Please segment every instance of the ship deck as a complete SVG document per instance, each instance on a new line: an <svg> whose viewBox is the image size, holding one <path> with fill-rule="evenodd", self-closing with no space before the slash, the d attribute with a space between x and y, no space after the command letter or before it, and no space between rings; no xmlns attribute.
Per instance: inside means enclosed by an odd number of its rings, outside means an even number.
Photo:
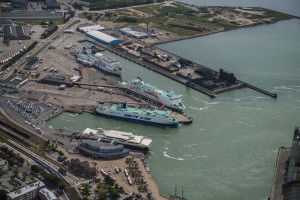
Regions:
<svg viewBox="0 0 300 200"><path fill-rule="evenodd" d="M164 116L168 117L171 113L171 111L169 110L157 110L143 109L136 107L129 107L128 105L126 109L121 108L117 105L113 105L112 107L111 105L111 109L117 110L121 110L134 114L136 114L148 116L150 116L148 117L156 115Z"/></svg>

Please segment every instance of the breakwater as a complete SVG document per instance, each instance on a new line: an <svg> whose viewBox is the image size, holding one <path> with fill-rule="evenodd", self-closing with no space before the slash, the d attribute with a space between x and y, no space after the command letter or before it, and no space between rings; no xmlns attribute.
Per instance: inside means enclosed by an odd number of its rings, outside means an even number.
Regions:
<svg viewBox="0 0 300 200"><path fill-rule="evenodd" d="M272 93L265 90L244 82L237 79L237 83L227 87L223 87L215 90L216 91L213 91L201 85L190 82L185 78L174 74L164 69L156 63L154 63L148 60L149 59L144 59L128 53L120 49L113 46L108 46L103 44L99 42L87 40L88 41L109 51L127 59L146 68L156 72L169 78L187 86L188 87L200 92L211 97L211 98L215 98L217 94L247 87L274 98L277 98L277 94ZM190 62L191 62L195 69L196 68L200 68L211 72L215 74L219 73L218 72L214 70L204 66L200 64L189 61ZM166 53L175 57L179 59L186 59L174 54L156 47L158 50Z"/></svg>

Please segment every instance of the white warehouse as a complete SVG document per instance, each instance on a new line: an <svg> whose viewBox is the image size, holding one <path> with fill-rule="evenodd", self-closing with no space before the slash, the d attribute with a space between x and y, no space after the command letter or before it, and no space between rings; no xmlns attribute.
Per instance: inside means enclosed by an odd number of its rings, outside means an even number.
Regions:
<svg viewBox="0 0 300 200"><path fill-rule="evenodd" d="M91 38L99 42L109 45L117 45L121 43L121 40L120 40L109 35L99 31L93 30L88 32L87 31L86 36Z"/></svg>

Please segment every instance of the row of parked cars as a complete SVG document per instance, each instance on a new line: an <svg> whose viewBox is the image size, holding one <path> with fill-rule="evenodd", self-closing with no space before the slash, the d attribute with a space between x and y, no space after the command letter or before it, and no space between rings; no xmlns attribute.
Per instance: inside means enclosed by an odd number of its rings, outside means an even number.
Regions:
<svg viewBox="0 0 300 200"><path fill-rule="evenodd" d="M34 103L27 100L17 100L11 99L13 100L7 99L6 98L5 103L9 108L10 108L14 110L18 113L20 113L27 122L30 123L34 122L39 116L46 112L46 109L41 106L35 105Z"/></svg>

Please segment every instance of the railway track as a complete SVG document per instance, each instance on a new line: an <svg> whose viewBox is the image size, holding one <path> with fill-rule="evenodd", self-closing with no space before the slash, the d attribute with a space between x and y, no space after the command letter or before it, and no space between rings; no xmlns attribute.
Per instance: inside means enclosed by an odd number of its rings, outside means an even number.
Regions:
<svg viewBox="0 0 300 200"><path fill-rule="evenodd" d="M15 142L16 138L11 136L11 133L7 130L1 126L0 127L0 142L4 143L14 149L28 158L36 162L37 163L36 161L42 162L53 170L58 171L59 167L65 170L69 173L69 175L73 177L73 184L70 183L70 179L69 182L64 176L59 174L58 172L54 174L56 175L64 182L67 187L65 192L68 194L68 198L70 199L79 200L80 198L77 192L73 186L71 185L74 185L74 180L78 180L78 178L70 171L66 167L55 161L50 159L43 154L41 152L28 147L29 146L24 146L23 142L19 143ZM20 140L17 141L20 142Z"/></svg>

